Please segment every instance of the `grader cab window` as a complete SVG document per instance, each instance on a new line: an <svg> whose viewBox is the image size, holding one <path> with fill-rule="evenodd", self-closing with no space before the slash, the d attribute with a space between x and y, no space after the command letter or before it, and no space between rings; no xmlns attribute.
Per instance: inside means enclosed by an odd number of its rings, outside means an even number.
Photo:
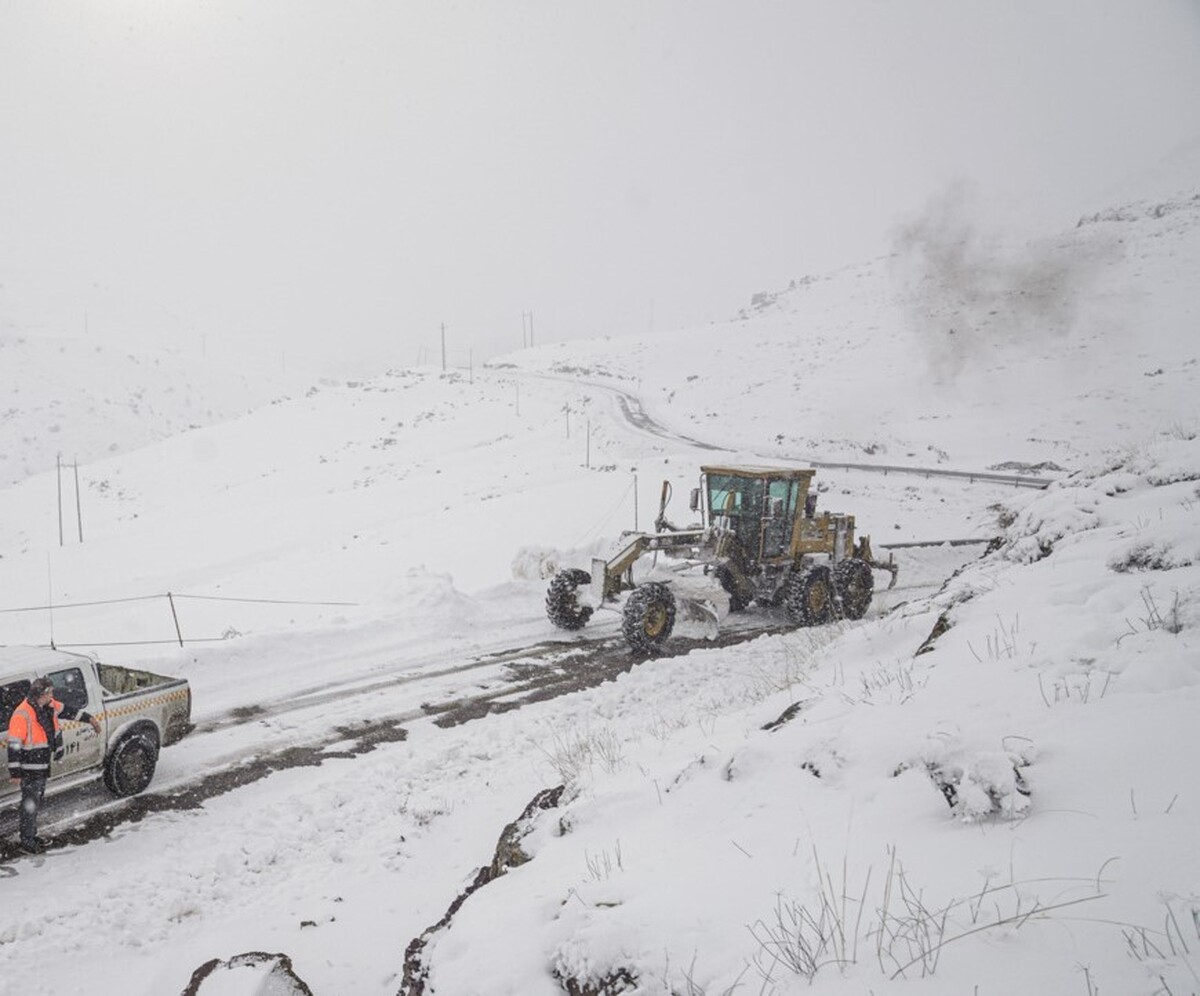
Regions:
<svg viewBox="0 0 1200 996"><path fill-rule="evenodd" d="M752 557L758 557L761 541L766 492L764 479L713 474L708 479L710 509L714 518L724 516L728 518L729 525L745 552Z"/></svg>
<svg viewBox="0 0 1200 996"><path fill-rule="evenodd" d="M728 515L761 517L763 505L763 480L714 474L708 477L709 506L713 516Z"/></svg>
<svg viewBox="0 0 1200 996"><path fill-rule="evenodd" d="M774 479L768 481L767 492L768 517L764 525L762 556L768 558L781 556L789 547L791 538L793 521L799 489L799 481L784 479Z"/></svg>

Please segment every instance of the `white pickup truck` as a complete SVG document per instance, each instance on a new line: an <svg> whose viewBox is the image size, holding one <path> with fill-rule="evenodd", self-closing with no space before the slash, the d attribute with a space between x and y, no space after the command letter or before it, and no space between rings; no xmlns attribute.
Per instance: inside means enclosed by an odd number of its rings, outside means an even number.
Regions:
<svg viewBox="0 0 1200 996"><path fill-rule="evenodd" d="M25 647L0 647L0 739L6 735L11 714L27 693L33 678L48 677L54 684L54 697L68 706L86 711L101 720L101 731L97 735L88 724L75 721L61 721L65 751L61 760L52 763L47 795L101 777L110 791L120 797L142 792L152 779L160 748L178 741L191 729L191 692L186 680L100 663L92 657L43 648ZM21 791L2 772L0 779L0 806Z"/></svg>

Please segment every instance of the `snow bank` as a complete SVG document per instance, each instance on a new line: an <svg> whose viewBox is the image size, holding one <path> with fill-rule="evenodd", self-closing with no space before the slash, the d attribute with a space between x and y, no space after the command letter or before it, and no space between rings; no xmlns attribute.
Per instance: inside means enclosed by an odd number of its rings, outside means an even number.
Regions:
<svg viewBox="0 0 1200 996"><path fill-rule="evenodd" d="M1187 777L1168 761L1200 751L1194 711L1200 704L1200 632L1195 615L1200 568L1179 558L1115 570L1112 558L1145 529L1170 549L1200 534L1200 442L1160 439L1126 464L1075 477L1034 498L1009 529L1005 547L963 570L933 599L871 622L814 634L760 639L745 647L650 664L580 698L571 711L591 719L545 749L558 775L567 777L568 796L529 840L533 860L471 897L431 949L430 993L681 992L803 992L814 979L824 992L888 991L923 978L923 992L962 992L984 983L1001 991L1065 992L1085 983L1120 992L1185 991L1194 984L1200 866L1191 831L1200 809ZM949 624L927 653L913 654L941 612ZM1033 540L1040 555L1015 557Z"/></svg>

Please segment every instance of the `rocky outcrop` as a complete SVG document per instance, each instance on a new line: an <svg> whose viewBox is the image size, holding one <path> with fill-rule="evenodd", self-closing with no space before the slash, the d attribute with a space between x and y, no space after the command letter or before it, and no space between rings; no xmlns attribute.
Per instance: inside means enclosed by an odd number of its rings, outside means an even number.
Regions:
<svg viewBox="0 0 1200 996"><path fill-rule="evenodd" d="M308 985L295 974L290 958L286 954L259 952L250 952L235 956L225 961L215 958L196 969L181 996L203 996L211 989L213 993L229 991L228 975L233 972L241 976L252 976L261 981L254 991L275 994L279 996L315 996ZM206 988L203 984L210 979L213 983Z"/></svg>
<svg viewBox="0 0 1200 996"><path fill-rule="evenodd" d="M475 891L512 869L528 862L531 857L522 849L521 842L531 831L539 813L558 807L565 787L561 785L556 788L544 790L536 795L525 808L520 817L505 827L500 836L491 863L480 869L465 890L456 897L440 920L411 942L406 950L402 986L397 996L426 996L426 986L429 970L424 958L428 943L437 933L447 927L463 904Z"/></svg>

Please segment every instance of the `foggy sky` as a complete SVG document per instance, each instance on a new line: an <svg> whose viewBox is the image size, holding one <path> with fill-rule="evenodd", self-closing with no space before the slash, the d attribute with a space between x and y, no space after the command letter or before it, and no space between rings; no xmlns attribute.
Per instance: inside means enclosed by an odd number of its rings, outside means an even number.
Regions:
<svg viewBox="0 0 1200 996"><path fill-rule="evenodd" d="M335 355L360 368L436 359L442 321L454 364L521 346L523 312L532 310L537 341L674 327L729 318L757 291L885 252L891 231L948 184L966 179L1006 222L1068 223L1126 177L1200 135L1200 10L1195 0L996 2L715 2L708 0L584 2L353 0L122 0L40 3L0 0L0 334L88 334L99 342L132 337L216 357L247 345L267 355Z"/></svg>

